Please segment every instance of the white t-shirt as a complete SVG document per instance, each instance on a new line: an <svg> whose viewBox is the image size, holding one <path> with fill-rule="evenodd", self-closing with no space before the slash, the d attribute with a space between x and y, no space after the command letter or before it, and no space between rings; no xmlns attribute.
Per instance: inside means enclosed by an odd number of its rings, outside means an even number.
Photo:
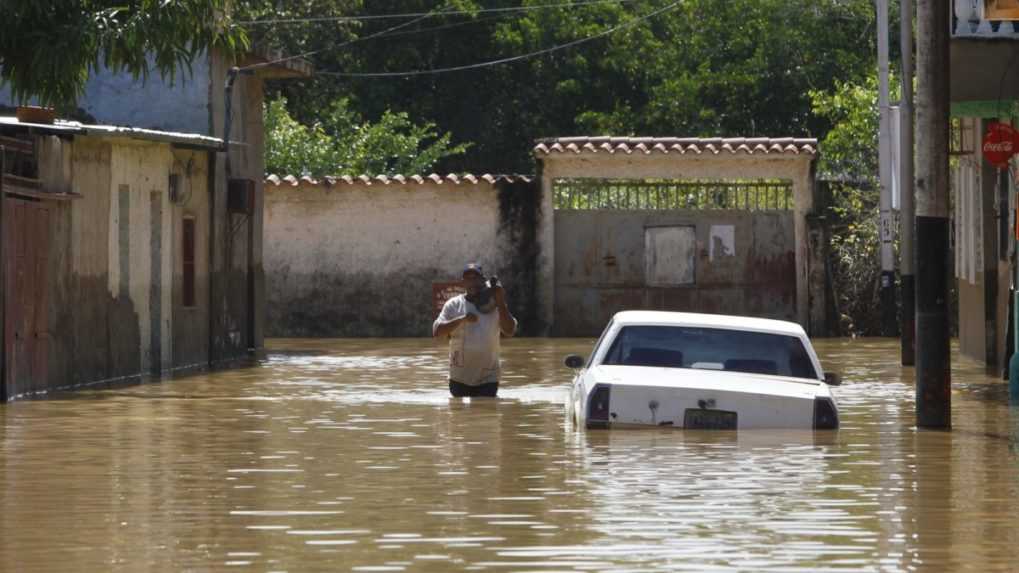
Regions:
<svg viewBox="0 0 1019 573"><path fill-rule="evenodd" d="M440 324L459 318L469 313L475 314L479 320L474 323L464 323L456 329L450 337L449 352L449 379L470 386L477 386L488 383L498 383L500 374L500 330L498 309L486 314L481 313L474 304L466 300L466 295L458 295L448 300L433 325L433 335Z"/></svg>

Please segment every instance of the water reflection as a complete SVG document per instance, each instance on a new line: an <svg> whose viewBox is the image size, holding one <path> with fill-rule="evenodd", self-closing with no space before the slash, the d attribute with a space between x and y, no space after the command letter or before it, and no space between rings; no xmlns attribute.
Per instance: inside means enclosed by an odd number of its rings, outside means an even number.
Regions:
<svg viewBox="0 0 1019 573"><path fill-rule="evenodd" d="M570 373L560 366L564 354L587 352L592 341L512 340L505 347L506 375L500 399L451 399L445 387L444 348L423 340L275 341L270 359L257 368L184 378L170 382L0 407L0 571L74 570L209 569L403 571L500 570L608 571L745 570L1010 570L1019 521L1018 409L1008 407L1006 386L977 365L955 357L954 432L924 432L913 429L913 372L898 367L896 340L824 341L818 347L826 366L844 374L845 385L837 389L844 427L839 432L688 432L669 430L578 432L567 426L563 410Z"/></svg>

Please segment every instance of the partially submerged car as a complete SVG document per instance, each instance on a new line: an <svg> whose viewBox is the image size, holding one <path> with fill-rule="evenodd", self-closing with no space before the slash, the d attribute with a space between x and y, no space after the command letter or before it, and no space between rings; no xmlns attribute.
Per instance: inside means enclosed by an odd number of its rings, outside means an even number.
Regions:
<svg viewBox="0 0 1019 573"><path fill-rule="evenodd" d="M568 404L569 414L578 426L592 428L639 426L662 426L691 429L728 429L773 428L836 429L839 425L838 406L829 386L840 384L837 374L826 375L802 326L791 322L738 316L652 311L627 311L616 314L599 338L588 361L574 354L566 358L566 365L577 370Z"/></svg>

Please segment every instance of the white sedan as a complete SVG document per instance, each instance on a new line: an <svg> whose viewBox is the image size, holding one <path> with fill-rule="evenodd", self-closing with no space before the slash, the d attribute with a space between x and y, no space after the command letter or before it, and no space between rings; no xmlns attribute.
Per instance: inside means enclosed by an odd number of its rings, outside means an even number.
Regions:
<svg viewBox="0 0 1019 573"><path fill-rule="evenodd" d="M825 374L805 332L797 323L748 317L653 311L627 311L617 313L599 338L588 361L574 354L566 358L566 365L577 370L567 407L571 418L580 427L594 428L658 426L694 429L802 428L835 429L839 426L838 406L829 386L840 384L837 374Z"/></svg>

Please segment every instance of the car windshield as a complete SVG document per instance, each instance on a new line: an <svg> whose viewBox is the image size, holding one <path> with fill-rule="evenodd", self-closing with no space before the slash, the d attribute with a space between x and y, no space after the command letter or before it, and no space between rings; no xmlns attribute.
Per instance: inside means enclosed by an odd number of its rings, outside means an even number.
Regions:
<svg viewBox="0 0 1019 573"><path fill-rule="evenodd" d="M620 330L602 361L603 365L622 365L706 369L818 379L817 373L801 340L795 336L714 328L674 326L625 326Z"/></svg>

